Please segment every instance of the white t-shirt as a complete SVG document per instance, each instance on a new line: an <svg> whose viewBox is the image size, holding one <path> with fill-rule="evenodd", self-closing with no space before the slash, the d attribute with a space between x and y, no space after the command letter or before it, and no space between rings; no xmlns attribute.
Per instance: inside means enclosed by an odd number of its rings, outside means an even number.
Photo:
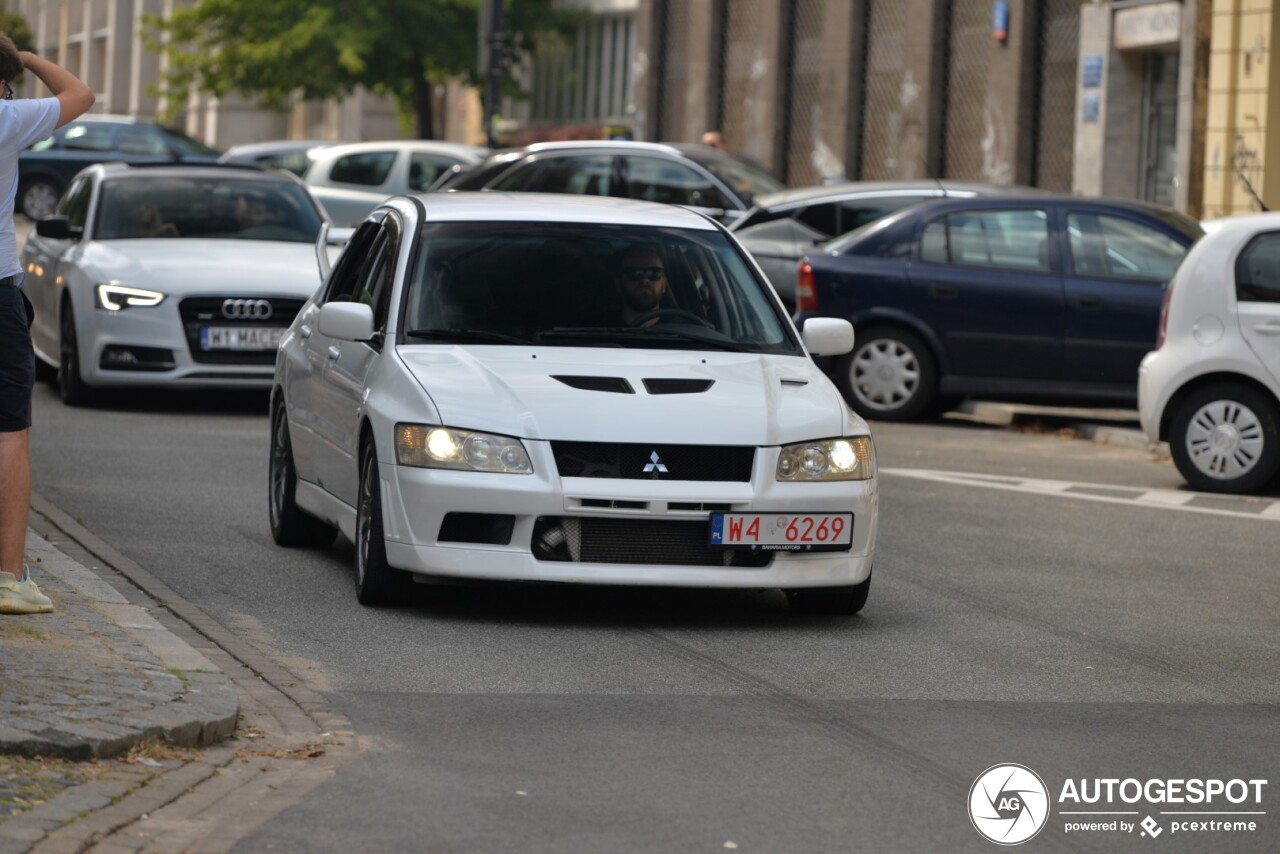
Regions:
<svg viewBox="0 0 1280 854"><path fill-rule="evenodd" d="M0 278L22 273L17 249L13 216L18 182L18 157L20 152L32 144L50 135L55 129L60 116L61 104L56 97L39 99L0 100Z"/></svg>

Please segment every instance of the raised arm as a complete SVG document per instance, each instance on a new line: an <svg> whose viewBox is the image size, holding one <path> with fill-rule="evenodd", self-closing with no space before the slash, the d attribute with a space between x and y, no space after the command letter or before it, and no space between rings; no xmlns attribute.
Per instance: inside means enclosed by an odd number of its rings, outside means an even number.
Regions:
<svg viewBox="0 0 1280 854"><path fill-rule="evenodd" d="M27 51L21 51L19 55L25 68L29 70L45 84L61 104L60 115L56 126L60 127L77 118L87 111L95 103L95 97L92 91L72 73L52 62Z"/></svg>

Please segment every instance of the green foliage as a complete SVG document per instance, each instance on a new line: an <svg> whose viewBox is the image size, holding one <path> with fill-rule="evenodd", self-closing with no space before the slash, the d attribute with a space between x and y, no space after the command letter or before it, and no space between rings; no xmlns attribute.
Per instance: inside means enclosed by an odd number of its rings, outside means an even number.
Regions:
<svg viewBox="0 0 1280 854"><path fill-rule="evenodd" d="M417 117L420 135L431 134L430 85L454 76L476 80L479 12L480 0L196 0L193 6L176 8L170 17L145 16L144 35L148 48L168 56L168 70L159 87L177 110L193 89L221 96L236 92L282 110L297 100L341 97L359 86L396 97L403 113ZM509 51L528 47L535 31L570 28L579 15L552 10L553 0L506 0Z"/></svg>
<svg viewBox="0 0 1280 854"><path fill-rule="evenodd" d="M7 11L7 3L0 0L0 32L9 36L20 51L35 51L34 40L28 24L24 16L19 13Z"/></svg>

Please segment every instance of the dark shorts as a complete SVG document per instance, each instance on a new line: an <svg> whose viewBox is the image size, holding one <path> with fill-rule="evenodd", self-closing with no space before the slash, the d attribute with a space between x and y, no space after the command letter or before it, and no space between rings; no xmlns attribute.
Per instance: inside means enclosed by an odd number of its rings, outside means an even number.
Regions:
<svg viewBox="0 0 1280 854"><path fill-rule="evenodd" d="M20 289L9 284L0 284L0 432L13 432L28 429L31 425L32 395L35 377L35 360L30 334L32 311L30 303Z"/></svg>

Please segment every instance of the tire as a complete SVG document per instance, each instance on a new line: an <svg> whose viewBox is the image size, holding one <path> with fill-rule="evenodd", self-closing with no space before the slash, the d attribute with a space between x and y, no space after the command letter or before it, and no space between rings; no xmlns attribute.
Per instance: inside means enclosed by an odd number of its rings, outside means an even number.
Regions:
<svg viewBox="0 0 1280 854"><path fill-rule="evenodd" d="M60 320L60 361L56 378L57 390L62 401L69 406L88 406L94 402L96 396L94 390L84 383L81 374L80 355L74 313L68 300L64 305Z"/></svg>
<svg viewBox="0 0 1280 854"><path fill-rule="evenodd" d="M837 362L836 377L838 385L853 409L866 419L894 422L910 421L932 413L937 397L937 370L934 358L928 347L920 337L900 327L878 326L858 332L856 348Z"/></svg>
<svg viewBox="0 0 1280 854"><path fill-rule="evenodd" d="M1222 493L1253 493L1268 484L1280 469L1280 407L1273 398L1249 386L1237 382L1197 389L1179 403L1172 417L1169 438L1171 454L1178 470L1194 490Z"/></svg>
<svg viewBox="0 0 1280 854"><path fill-rule="evenodd" d="M61 189L48 179L40 178L34 178L27 181L23 186L19 195L18 206L22 213L35 222L45 218L53 213L61 195Z"/></svg>
<svg viewBox="0 0 1280 854"><path fill-rule="evenodd" d="M408 596L408 574L394 568L387 563L382 516L380 481L376 451L373 440L369 438L363 445L361 455L359 492L357 502L356 541L356 588L358 601L365 606L383 606L397 604Z"/></svg>
<svg viewBox="0 0 1280 854"><path fill-rule="evenodd" d="M869 576L864 582L853 586L818 588L802 588L785 591L792 611L802 614L853 615L862 610L868 598L871 580Z"/></svg>
<svg viewBox="0 0 1280 854"><path fill-rule="evenodd" d="M269 466L269 524L273 539L278 545L288 547L311 547L324 548L333 544L337 529L300 509L295 500L297 480L285 407L278 400L272 411L271 426L271 442Z"/></svg>

